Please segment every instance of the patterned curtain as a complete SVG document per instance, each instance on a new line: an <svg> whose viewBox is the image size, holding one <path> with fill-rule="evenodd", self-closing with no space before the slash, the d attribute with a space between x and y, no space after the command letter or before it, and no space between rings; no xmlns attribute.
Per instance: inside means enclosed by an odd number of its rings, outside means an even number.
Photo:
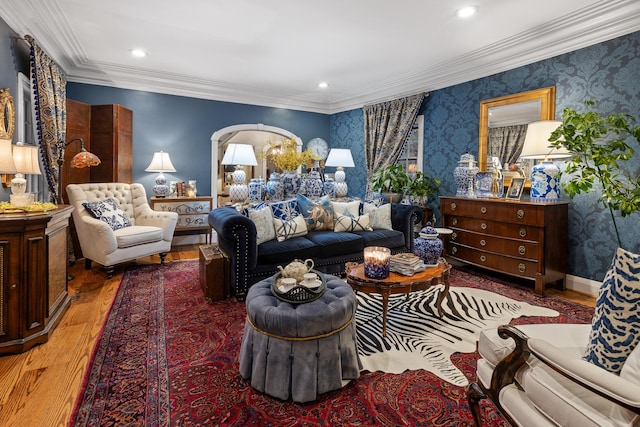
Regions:
<svg viewBox="0 0 640 427"><path fill-rule="evenodd" d="M527 128L527 124L522 125L506 126L504 127L490 128L488 134L488 151L490 157L498 157L504 167L508 165L517 163L522 150Z"/></svg>
<svg viewBox="0 0 640 427"><path fill-rule="evenodd" d="M367 169L367 194L369 190L373 172L395 164L400 156L403 147L411 131L425 94L421 93L416 95L387 102L363 107L364 114L365 158Z"/></svg>
<svg viewBox="0 0 640 427"><path fill-rule="evenodd" d="M58 194L58 180L61 179L59 168L59 160L63 160L66 136L66 77L54 61L45 53L30 35L24 36L31 46L30 55L31 81L34 89L37 135L38 143L43 160L51 201L61 203L62 198Z"/></svg>

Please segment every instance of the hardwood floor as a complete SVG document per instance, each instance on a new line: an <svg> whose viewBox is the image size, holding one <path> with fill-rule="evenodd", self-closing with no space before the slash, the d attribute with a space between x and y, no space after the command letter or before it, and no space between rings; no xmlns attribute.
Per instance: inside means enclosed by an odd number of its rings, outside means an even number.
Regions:
<svg viewBox="0 0 640 427"><path fill-rule="evenodd" d="M69 308L47 343L36 347L22 354L0 356L0 426L37 427L66 426L74 406L95 342L101 331L102 325L112 303L125 266L118 266L112 279L107 280L103 271L97 266L88 271L84 271L84 259L70 267L69 272L76 278L69 282L69 293L74 296ZM198 259L198 246L183 246L174 249L167 257L167 261L191 259ZM575 292L549 290L554 295L594 307L595 298ZM159 263L159 256L138 259L137 264Z"/></svg>

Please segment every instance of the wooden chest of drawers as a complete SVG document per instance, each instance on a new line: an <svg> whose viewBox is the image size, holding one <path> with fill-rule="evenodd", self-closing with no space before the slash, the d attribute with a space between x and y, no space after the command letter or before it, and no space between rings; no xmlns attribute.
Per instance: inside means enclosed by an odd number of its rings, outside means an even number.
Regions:
<svg viewBox="0 0 640 427"><path fill-rule="evenodd" d="M440 206L444 227L453 230L446 248L446 255L454 259L495 271L527 279L533 280L535 292L542 295L547 285L559 282L565 288L567 253L568 202L544 202L518 201L503 199L480 199L440 196Z"/></svg>
<svg viewBox="0 0 640 427"><path fill-rule="evenodd" d="M212 197L208 196L200 196L193 198L184 197L162 198L151 197L151 209L159 211L164 211L177 212L179 216L175 231L175 235L197 234L206 234L208 242L211 242L211 229L208 223L208 215L212 209Z"/></svg>

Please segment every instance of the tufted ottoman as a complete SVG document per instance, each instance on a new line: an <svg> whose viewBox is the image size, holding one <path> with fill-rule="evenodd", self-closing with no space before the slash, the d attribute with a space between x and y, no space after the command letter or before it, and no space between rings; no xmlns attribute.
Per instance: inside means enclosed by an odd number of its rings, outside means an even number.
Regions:
<svg viewBox="0 0 640 427"><path fill-rule="evenodd" d="M341 388L344 381L359 378L361 365L357 350L355 315L357 304L356 296L350 286L337 277L325 275L327 289L324 295L316 301L299 304L290 304L275 297L271 291L271 277L253 285L246 296L247 318L240 353L239 367L241 376L246 379L251 379L251 386L259 391L286 401L290 396L294 402L306 402L315 400L318 394Z"/></svg>

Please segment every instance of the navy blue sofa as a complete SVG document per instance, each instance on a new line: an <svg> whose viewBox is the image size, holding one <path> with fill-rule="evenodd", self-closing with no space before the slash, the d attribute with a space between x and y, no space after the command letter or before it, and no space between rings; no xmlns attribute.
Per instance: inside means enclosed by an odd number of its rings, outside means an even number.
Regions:
<svg viewBox="0 0 640 427"><path fill-rule="evenodd" d="M215 230L220 248L229 256L231 264L230 285L236 296L242 300L251 285L278 272L278 265L285 266L294 259L305 260L311 258L314 262L314 269L326 273L337 275L344 274L345 262L362 262L364 246L381 246L388 247L394 253L413 251L413 228L415 224L421 223L423 214L418 206L392 203L391 216L393 230L381 230L350 232L313 231L304 236L297 237L280 242L273 240L256 245L256 227L252 220L240 213L232 207L219 207L210 212L208 219L210 226Z"/></svg>

